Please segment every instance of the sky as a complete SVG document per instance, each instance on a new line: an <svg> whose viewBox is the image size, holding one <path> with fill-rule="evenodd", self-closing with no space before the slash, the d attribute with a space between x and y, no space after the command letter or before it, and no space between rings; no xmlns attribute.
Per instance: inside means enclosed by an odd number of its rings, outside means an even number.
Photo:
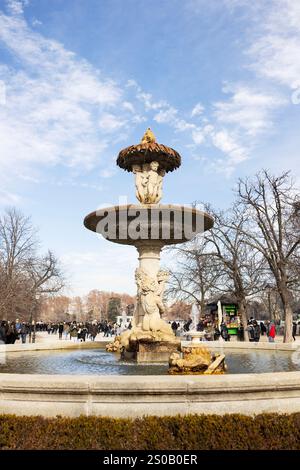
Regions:
<svg viewBox="0 0 300 470"><path fill-rule="evenodd" d="M39 230L41 249L52 249L61 260L68 280L68 295L83 295L93 288L135 294L134 270L137 265L137 254L134 248L110 243L84 228L83 218L102 204L115 205L122 198L135 203L133 175L121 170L115 163L119 150L139 142L147 127L151 127L158 141L176 149L182 155L182 167L164 178L164 202L190 204L194 201L210 202L214 207L226 209L232 201L237 178L253 175L264 167L275 173L290 169L296 181L300 181L299 151L300 147L300 0L128 0L0 0L0 212L13 205L30 217ZM162 263L168 265L168 257L163 254Z"/></svg>

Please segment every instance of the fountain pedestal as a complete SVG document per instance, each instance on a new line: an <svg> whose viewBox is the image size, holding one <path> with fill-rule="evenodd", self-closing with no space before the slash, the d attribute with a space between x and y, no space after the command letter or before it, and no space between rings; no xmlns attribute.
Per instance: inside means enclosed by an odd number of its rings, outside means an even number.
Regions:
<svg viewBox="0 0 300 470"><path fill-rule="evenodd" d="M145 342L141 340L138 343L138 350L135 357L138 363L142 363L147 362L151 363L164 362L168 362L169 358L172 353L180 351L181 342L179 340L171 342L165 341L149 342Z"/></svg>

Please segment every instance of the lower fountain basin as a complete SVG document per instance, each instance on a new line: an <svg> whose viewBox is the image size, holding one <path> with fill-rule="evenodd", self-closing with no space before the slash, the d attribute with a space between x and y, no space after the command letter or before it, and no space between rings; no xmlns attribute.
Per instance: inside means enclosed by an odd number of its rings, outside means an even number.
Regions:
<svg viewBox="0 0 300 470"><path fill-rule="evenodd" d="M148 363L146 364L120 360L119 354L109 353L103 350L96 349L86 350L40 351L11 353L7 353L5 363L0 365L0 373L21 374L48 374L71 375L167 375L168 371L168 364ZM300 351L293 351L239 350L236 351L227 349L223 351L218 348L218 352L224 352L226 356L227 374L240 374L274 372L281 372L296 371L300 370Z"/></svg>

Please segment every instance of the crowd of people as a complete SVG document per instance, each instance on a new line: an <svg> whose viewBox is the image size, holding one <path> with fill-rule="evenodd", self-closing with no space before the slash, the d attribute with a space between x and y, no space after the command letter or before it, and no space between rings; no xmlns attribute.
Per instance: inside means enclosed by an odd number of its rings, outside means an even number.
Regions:
<svg viewBox="0 0 300 470"><path fill-rule="evenodd" d="M21 321L17 319L16 321L8 321L2 320L0 326L0 344L14 344L19 339L22 343L26 343L26 340L29 334L30 335L35 331L34 324L29 322Z"/></svg>
<svg viewBox="0 0 300 470"><path fill-rule="evenodd" d="M28 337L36 334L36 332L46 332L50 335L58 335L59 340L70 340L74 342L81 341L85 342L87 339L94 341L97 335L102 333L103 337L111 337L119 334L126 329L131 328L131 323L119 324L115 322L110 322L106 320L98 322L96 320L92 322L63 321L59 322L25 322L18 319L15 321L1 321L0 328L0 344L13 344L19 339L23 344L27 342Z"/></svg>
<svg viewBox="0 0 300 470"><path fill-rule="evenodd" d="M283 335L283 328L272 320L268 320L262 321L256 320L251 316L245 329L241 322L240 323L237 329L237 340L244 341L244 333L246 329L247 336L248 335L249 342L259 342L261 337L265 335L270 343L275 342L276 335ZM225 322L221 322L220 326L212 323L211 319L206 318L200 319L196 327L197 331L205 332L205 339L218 341L221 337L224 341L230 341L231 336L229 333L229 329ZM174 321L171 325L174 333L179 335L186 334L190 331L192 320L190 319L181 326L178 322ZM296 335L300 335L300 322L293 321L293 327L292 331L293 339L296 340Z"/></svg>
<svg viewBox="0 0 300 470"><path fill-rule="evenodd" d="M87 338L93 342L99 333L104 337L110 337L121 334L124 330L132 328L131 322L120 324L106 320L100 321L84 322L72 321L50 322L28 322L18 320L14 321L8 321L2 320L0 324L0 344L13 344L19 339L23 344L27 342L28 337L35 336L36 332L46 332L50 335L57 335L60 340L70 340L74 342L81 341L85 342ZM261 337L266 335L269 342L274 342L280 327L270 320L264 321L258 321L251 317L247 322L246 331L250 342L259 342ZM208 319L200 319L196 327L197 331L202 331L208 334L206 339L217 340L221 338L225 341L230 341L230 336L226 323L222 322L220 326L211 324ZM185 322L174 321L170 323L175 336L182 336L188 334L193 320L190 319ZM293 339L296 340L296 335L300 333L300 322L293 321ZM237 331L237 340L244 341L244 328L241 322Z"/></svg>

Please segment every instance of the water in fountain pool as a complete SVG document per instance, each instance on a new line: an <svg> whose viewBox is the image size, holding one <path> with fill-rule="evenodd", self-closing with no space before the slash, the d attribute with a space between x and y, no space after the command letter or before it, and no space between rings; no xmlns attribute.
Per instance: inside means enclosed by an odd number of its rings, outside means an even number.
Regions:
<svg viewBox="0 0 300 470"><path fill-rule="evenodd" d="M137 364L134 362L120 360L119 355L96 349L94 350L51 351L18 353L9 353L7 354L5 363L0 364L0 373L36 374L105 375L162 375L167 374L168 364ZM230 351L226 350L226 363L228 367L228 373L255 373L289 371L300 370L300 352L266 351Z"/></svg>

